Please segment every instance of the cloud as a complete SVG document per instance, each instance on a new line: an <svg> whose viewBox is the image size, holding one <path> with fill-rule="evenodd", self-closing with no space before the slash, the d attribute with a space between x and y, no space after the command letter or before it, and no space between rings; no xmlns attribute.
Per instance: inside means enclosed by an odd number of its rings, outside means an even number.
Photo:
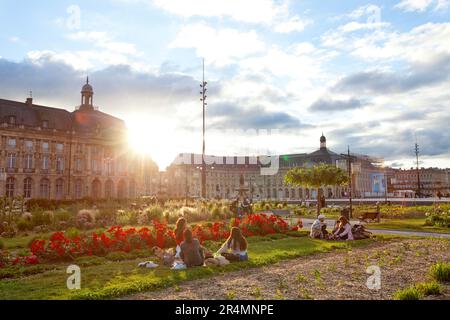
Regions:
<svg viewBox="0 0 450 320"><path fill-rule="evenodd" d="M328 112L343 111L357 109L361 108L365 105L361 101L355 98L350 98L346 100L334 100L330 98L321 98L315 101L309 108L310 111L315 112Z"/></svg>
<svg viewBox="0 0 450 320"><path fill-rule="evenodd" d="M274 31L280 33L300 32L304 30L308 25L312 24L313 21L310 19L302 19L298 16L297 15L292 17L286 21L282 21L276 24L274 28Z"/></svg>
<svg viewBox="0 0 450 320"><path fill-rule="evenodd" d="M238 21L250 23L269 23L273 21L275 17L285 10L284 5L277 5L273 0L248 0L244 1L238 0L218 0L214 1L206 0L193 0L189 1L181 0L154 0L153 4L158 7L169 13L185 17L201 16L202 17L221 17L226 16Z"/></svg>
<svg viewBox="0 0 450 320"><path fill-rule="evenodd" d="M113 40L111 36L106 32L85 32L81 31L79 32L68 34L68 38L74 40L83 40L88 41L92 43L97 47L113 52L121 54L132 55L138 55L142 54L138 52L134 44L125 42L121 42Z"/></svg>
<svg viewBox="0 0 450 320"><path fill-rule="evenodd" d="M260 52L265 49L265 45L256 32L254 31L241 32L237 30L229 28L217 29L202 23L185 25L177 35L175 39L169 46L172 48L194 48L198 57L203 57L210 63L220 66L224 66L233 62L237 59L244 58L254 53Z"/></svg>
<svg viewBox="0 0 450 320"><path fill-rule="evenodd" d="M448 8L450 1L446 0L402 0L402 1L395 5L394 7L398 9L400 9L407 12L423 12L432 7L433 5L435 11L444 10Z"/></svg>
<svg viewBox="0 0 450 320"><path fill-rule="evenodd" d="M98 105L102 111L123 117L130 113L137 112L144 112L164 114L176 112L177 108L184 103L198 102L198 81L190 76L177 73L169 73L161 74L141 71L137 71L127 65L117 65L94 71L89 74L95 92L94 104ZM80 99L80 89L85 80L85 72L76 70L70 65L54 59L41 60L39 64L29 58L21 62L13 62L0 58L0 97L21 101L25 98L31 89L35 98L35 103L74 110ZM212 83L212 93L216 95L221 86L217 84Z"/></svg>
<svg viewBox="0 0 450 320"><path fill-rule="evenodd" d="M447 80L450 78L450 55L440 55L432 57L435 59L430 62L414 64L402 74L392 72L374 71L368 71L356 73L345 77L339 80L333 88L333 91L340 92L376 94L401 93L435 85Z"/></svg>
<svg viewBox="0 0 450 320"><path fill-rule="evenodd" d="M299 129L306 126L308 126L301 123L299 119L283 111L268 110L260 106L253 106L247 107L243 105L238 101L226 101L228 102L216 103L208 112L208 117L212 118L212 128L231 128L254 129Z"/></svg>

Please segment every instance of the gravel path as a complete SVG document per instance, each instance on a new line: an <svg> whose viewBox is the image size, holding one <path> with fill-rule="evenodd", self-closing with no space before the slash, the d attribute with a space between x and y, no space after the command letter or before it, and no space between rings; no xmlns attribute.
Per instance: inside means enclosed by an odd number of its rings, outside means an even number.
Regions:
<svg viewBox="0 0 450 320"><path fill-rule="evenodd" d="M231 272L209 278L185 282L177 286L157 291L137 294L125 297L125 299L391 299L397 289L406 287L414 283L426 280L429 267L439 261L450 261L450 244L448 240L438 239L403 239L386 242L377 242L367 247L355 248L348 252L342 250L284 261L274 265L254 269ZM369 290L365 284L370 275L366 273L366 268L372 264L381 267L381 290ZM446 285L445 294L438 299L450 299L450 288Z"/></svg>

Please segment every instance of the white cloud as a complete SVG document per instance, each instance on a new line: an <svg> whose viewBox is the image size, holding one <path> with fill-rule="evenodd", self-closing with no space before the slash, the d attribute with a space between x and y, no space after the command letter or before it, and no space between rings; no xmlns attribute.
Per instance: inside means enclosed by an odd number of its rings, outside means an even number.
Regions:
<svg viewBox="0 0 450 320"><path fill-rule="evenodd" d="M274 30L277 32L281 33L300 32L304 30L306 26L307 26L312 23L312 20L307 19L303 20L298 15L292 17L286 21L278 22L280 23L276 24Z"/></svg>
<svg viewBox="0 0 450 320"><path fill-rule="evenodd" d="M423 12L432 7L433 5L435 11L443 10L447 9L450 3L450 1L448 0L403 0L394 6L396 8L409 12Z"/></svg>
<svg viewBox="0 0 450 320"><path fill-rule="evenodd" d="M224 66L233 62L237 59L244 58L254 53L260 52L265 49L265 44L259 37L255 31L241 32L237 30L228 28L220 29L216 29L201 23L197 24L192 24L184 26L178 34L173 42L169 46L172 48L192 48L196 50L196 54L200 57L204 57L208 62L220 66Z"/></svg>
<svg viewBox="0 0 450 320"><path fill-rule="evenodd" d="M111 36L110 36L105 32L79 32L75 33L71 33L68 37L73 40L85 40L91 42L96 46L119 54L136 55L140 54L136 49L135 45L130 43L124 42L114 41Z"/></svg>
<svg viewBox="0 0 450 320"><path fill-rule="evenodd" d="M227 16L237 21L252 23L265 23L269 24L274 21L277 16L286 10L285 5L279 5L271 0L218 0L214 1L208 0L153 0L154 5L172 14L187 17L197 16L208 17L222 17Z"/></svg>

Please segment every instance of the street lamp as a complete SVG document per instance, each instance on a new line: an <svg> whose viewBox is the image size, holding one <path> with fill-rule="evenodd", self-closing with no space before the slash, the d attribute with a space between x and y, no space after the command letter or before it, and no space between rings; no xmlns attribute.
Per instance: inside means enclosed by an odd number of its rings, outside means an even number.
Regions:
<svg viewBox="0 0 450 320"><path fill-rule="evenodd" d="M350 150L348 145L348 150L347 154L341 154L341 156L345 157L347 160L347 168L349 180L349 217L351 218L353 217L352 210L352 170L351 166L352 160L356 159L356 157L350 155Z"/></svg>
<svg viewBox="0 0 450 320"><path fill-rule="evenodd" d="M200 91L202 104L203 123L202 150L202 180L201 187L202 185L201 194L202 198L206 198L206 174L205 153L205 109L207 105L206 100L207 96L206 94L207 90L206 85L207 87L207 82L205 81L204 70L204 58L203 61L203 77L202 82L199 86L203 89Z"/></svg>

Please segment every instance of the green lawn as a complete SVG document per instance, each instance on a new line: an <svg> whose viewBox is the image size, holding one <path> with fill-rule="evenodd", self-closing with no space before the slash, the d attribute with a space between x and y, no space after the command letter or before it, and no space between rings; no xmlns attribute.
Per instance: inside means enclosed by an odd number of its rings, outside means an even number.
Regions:
<svg viewBox="0 0 450 320"><path fill-rule="evenodd" d="M425 218L405 218L401 219L381 219L381 223L372 223L366 224L367 228L374 229L389 229L393 230L414 231L432 232L441 233L450 233L450 228L446 228L434 226L425 226Z"/></svg>
<svg viewBox="0 0 450 320"><path fill-rule="evenodd" d="M66 288L66 282L68 275L64 272L69 263L55 265L53 270L48 270L42 273L21 278L0 280L0 300L13 299L107 299L119 297L129 294L161 288L175 285L183 281L212 276L225 272L241 269L258 267L279 262L280 260L309 255L321 252L326 252L336 249L348 249L353 246L367 245L375 240L367 240L351 242L336 242L315 240L304 237L285 237L281 239L270 239L270 237L255 237L249 239L249 251L250 261L243 263L237 263L219 267L215 266L194 268L186 270L173 271L168 268L160 267L154 269L138 268L137 263L144 260L143 258L115 262L102 258L94 257L82 258L74 263L81 265L81 290L71 291ZM208 245L212 250L218 247L219 243L209 243ZM273 238L280 238L279 234Z"/></svg>

